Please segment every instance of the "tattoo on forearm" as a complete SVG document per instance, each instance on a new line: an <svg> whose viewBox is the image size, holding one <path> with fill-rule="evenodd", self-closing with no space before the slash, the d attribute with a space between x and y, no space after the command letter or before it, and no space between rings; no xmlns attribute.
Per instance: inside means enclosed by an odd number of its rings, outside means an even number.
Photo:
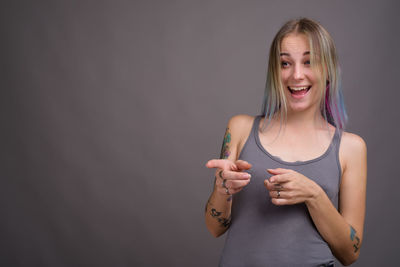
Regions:
<svg viewBox="0 0 400 267"><path fill-rule="evenodd" d="M221 226L226 227L230 226L231 221L231 217L227 218L220 217L222 213L222 212L215 211L217 210L213 208L211 210L211 215L214 219L215 217L221 225Z"/></svg>
<svg viewBox="0 0 400 267"><path fill-rule="evenodd" d="M214 208L210 207L210 215L218 221L221 225L221 226L226 228L230 226L231 221L231 217L227 218L221 217L222 214L223 213L218 211ZM208 208L208 207L212 205L212 204L209 199L207 202L205 209L206 213Z"/></svg>
<svg viewBox="0 0 400 267"><path fill-rule="evenodd" d="M222 146L220 157L220 159L227 159L229 156L230 155L229 144L231 140L231 136L229 128L226 128L226 130Z"/></svg>
<svg viewBox="0 0 400 267"><path fill-rule="evenodd" d="M353 248L354 246L354 253L357 253L358 249L359 251L360 240L355 229L351 226L350 227L350 238L353 242L354 240Z"/></svg>

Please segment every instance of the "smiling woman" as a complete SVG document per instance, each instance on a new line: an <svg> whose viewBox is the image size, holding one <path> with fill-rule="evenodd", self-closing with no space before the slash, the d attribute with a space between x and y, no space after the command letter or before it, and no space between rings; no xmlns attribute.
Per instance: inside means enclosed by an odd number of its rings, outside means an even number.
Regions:
<svg viewBox="0 0 400 267"><path fill-rule="evenodd" d="M318 72L311 68L310 63L310 50L308 41L305 34L288 34L282 41L280 57L281 55L281 77L283 88L288 88L285 90L285 96L288 105L287 112L295 112L309 108L314 109L320 108L315 103L319 102L321 97L319 86L319 81L321 78ZM311 110L312 113L316 113L316 110Z"/></svg>
<svg viewBox="0 0 400 267"><path fill-rule="evenodd" d="M212 159L205 165L209 168L216 168L214 189L207 203L205 217L207 228L216 238L229 230L219 266L334 266L334 256L344 265L349 265L358 258L362 241L365 209L366 185L366 145L361 137L344 131L346 115L339 83L339 71L335 49L332 38L320 24L310 19L301 19L288 21L278 32L271 45L265 94L261 116L239 115L232 117L228 123L220 159Z"/></svg>
<svg viewBox="0 0 400 267"><path fill-rule="evenodd" d="M287 114L286 92L289 86L304 83L301 78L313 78L314 86L320 88L315 90L319 95L319 106L321 113L327 121L342 129L344 128L347 118L340 86L340 76L336 50L333 40L327 31L317 22L307 19L289 21L279 30L274 39L270 48L268 70L266 88L262 110L262 114L266 115L265 119L269 120L279 111L283 120ZM284 84L287 81L295 84ZM302 75L308 75L308 77L302 77ZM289 81L288 78L293 78Z"/></svg>

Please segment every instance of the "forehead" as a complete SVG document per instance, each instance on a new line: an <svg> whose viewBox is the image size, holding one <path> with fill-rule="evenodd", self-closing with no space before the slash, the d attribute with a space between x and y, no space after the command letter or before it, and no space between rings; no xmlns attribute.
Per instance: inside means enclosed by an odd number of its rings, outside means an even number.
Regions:
<svg viewBox="0 0 400 267"><path fill-rule="evenodd" d="M309 40L305 34L293 33L291 33L284 37L281 43L280 48L281 52L287 52L291 54L292 55L299 54L303 55L303 53L310 50Z"/></svg>

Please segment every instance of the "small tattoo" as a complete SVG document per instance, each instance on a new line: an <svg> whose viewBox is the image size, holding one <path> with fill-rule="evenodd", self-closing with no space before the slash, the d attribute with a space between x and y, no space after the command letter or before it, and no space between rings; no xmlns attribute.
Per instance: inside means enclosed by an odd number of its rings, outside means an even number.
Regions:
<svg viewBox="0 0 400 267"><path fill-rule="evenodd" d="M230 226L231 221L229 217L228 219L223 218L219 218L218 220L221 224L222 226L226 227Z"/></svg>
<svg viewBox="0 0 400 267"><path fill-rule="evenodd" d="M221 226L225 227L229 227L231 222L231 217L227 218L220 217L222 213L222 212L217 211L216 209L212 208L210 213L212 217L217 219L217 220L221 225Z"/></svg>
<svg viewBox="0 0 400 267"><path fill-rule="evenodd" d="M354 249L354 253L357 253L358 249L359 251L360 240L355 229L351 226L350 227L350 239L356 242L353 245Z"/></svg>
<svg viewBox="0 0 400 267"><path fill-rule="evenodd" d="M227 200L229 203L232 199L232 195L230 195L227 199Z"/></svg>
<svg viewBox="0 0 400 267"><path fill-rule="evenodd" d="M223 142L220 157L220 159L227 159L229 156L230 155L229 144L231 140L231 135L229 131L229 128L226 128L226 132L225 133Z"/></svg>
<svg viewBox="0 0 400 267"><path fill-rule="evenodd" d="M218 217L223 213L221 212L215 211L217 210L213 208L211 210L211 216L214 217Z"/></svg>
<svg viewBox="0 0 400 267"><path fill-rule="evenodd" d="M350 237L353 242L354 238L354 237L356 233L355 229L351 226L350 227Z"/></svg>

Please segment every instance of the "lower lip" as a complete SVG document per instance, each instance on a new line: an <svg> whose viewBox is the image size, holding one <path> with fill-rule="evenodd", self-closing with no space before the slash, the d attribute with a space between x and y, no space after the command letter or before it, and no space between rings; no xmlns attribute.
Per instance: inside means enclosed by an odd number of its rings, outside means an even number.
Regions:
<svg viewBox="0 0 400 267"><path fill-rule="evenodd" d="M302 91L301 93L295 94L291 93L292 92L288 89L290 93L293 98L297 99L301 99L306 96L311 89L310 87L310 89Z"/></svg>

